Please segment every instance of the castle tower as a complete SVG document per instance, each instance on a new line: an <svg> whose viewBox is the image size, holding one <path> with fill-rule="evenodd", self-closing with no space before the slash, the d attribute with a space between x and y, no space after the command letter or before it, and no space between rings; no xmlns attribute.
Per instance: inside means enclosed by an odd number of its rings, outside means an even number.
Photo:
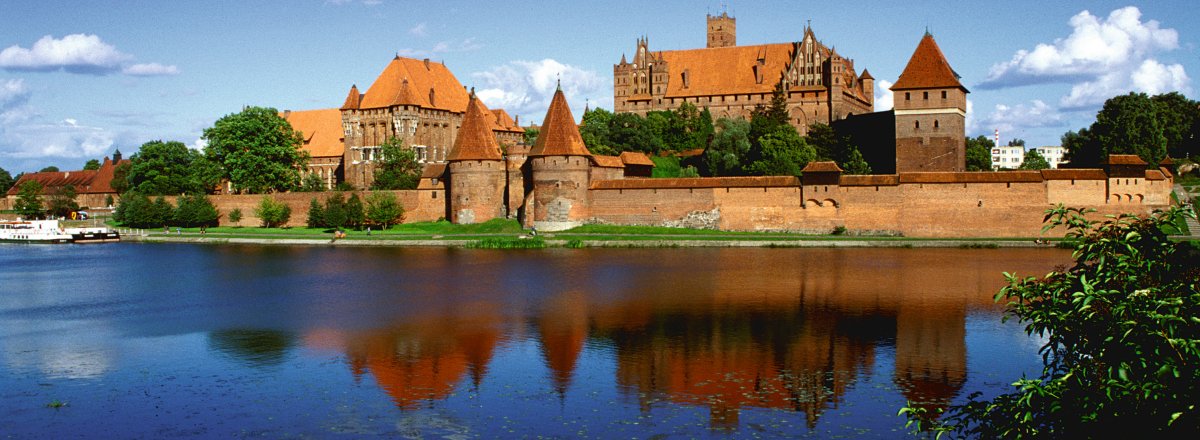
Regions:
<svg viewBox="0 0 1200 440"><path fill-rule="evenodd" d="M448 156L450 219L454 224L473 224L504 217L505 166L500 148L487 117L490 113L472 92L460 129L452 149Z"/></svg>
<svg viewBox="0 0 1200 440"><path fill-rule="evenodd" d="M861 88L865 97L865 99L873 104L874 100L874 79L867 69L864 69L863 73L859 77Z"/></svg>
<svg viewBox="0 0 1200 440"><path fill-rule="evenodd" d="M965 170L965 126L966 96L969 92L959 81L959 77L950 66L931 34L926 32L904 70L891 89L894 94L894 109L896 133L896 169L898 173L924 171L946 171L957 172Z"/></svg>
<svg viewBox="0 0 1200 440"><path fill-rule="evenodd" d="M722 12L721 16L707 15L707 48L729 47L736 46L736 19L729 16L726 12Z"/></svg>
<svg viewBox="0 0 1200 440"><path fill-rule="evenodd" d="M588 190L591 156L582 139L561 88L556 91L549 107L536 142L529 154L531 177L525 186L532 193L526 197L525 223L541 230L551 231L568 229L582 224L590 215Z"/></svg>

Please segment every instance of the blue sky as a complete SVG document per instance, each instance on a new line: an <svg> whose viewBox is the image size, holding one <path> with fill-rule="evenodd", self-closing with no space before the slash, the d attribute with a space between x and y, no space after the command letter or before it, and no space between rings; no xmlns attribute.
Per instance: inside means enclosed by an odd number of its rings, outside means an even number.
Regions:
<svg viewBox="0 0 1200 440"><path fill-rule="evenodd" d="M1030 145L1056 145L1063 132L1088 126L1105 98L1133 90L1154 93L1179 90L1194 100L1200 71L1200 15L1191 1L1120 2L992 1L890 1L824 2L712 1L498 2L363 0L231 1L140 1L98 2L9 0L0 3L0 167L12 172L35 171L49 164L73 170L118 148L128 156L149 139L177 140L199 148L201 132L219 117L251 104L292 110L339 107L351 83L365 90L395 54L444 61L464 85L473 86L489 106L505 108L524 123L541 120L559 76L577 118L585 104L612 108L612 65L633 50L637 36L648 36L652 51L703 47L705 14L727 10L737 18L738 42L745 45L797 41L809 22L818 38L872 73L884 88L897 78L927 27L971 92L967 134L1025 138ZM891 108L886 91L880 87L876 110Z"/></svg>

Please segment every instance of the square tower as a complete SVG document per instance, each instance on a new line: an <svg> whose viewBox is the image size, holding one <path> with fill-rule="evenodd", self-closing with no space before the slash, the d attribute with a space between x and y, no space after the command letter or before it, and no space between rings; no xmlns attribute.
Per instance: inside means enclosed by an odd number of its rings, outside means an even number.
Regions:
<svg viewBox="0 0 1200 440"><path fill-rule="evenodd" d="M736 46L736 18L730 17L727 13L723 12L720 16L707 15L707 48L729 47Z"/></svg>
<svg viewBox="0 0 1200 440"><path fill-rule="evenodd" d="M931 35L926 33L903 72L893 86L896 136L896 172L901 173L906 172L937 171L958 172L965 171L965 119L967 90L959 81L959 77L951 68Z"/></svg>

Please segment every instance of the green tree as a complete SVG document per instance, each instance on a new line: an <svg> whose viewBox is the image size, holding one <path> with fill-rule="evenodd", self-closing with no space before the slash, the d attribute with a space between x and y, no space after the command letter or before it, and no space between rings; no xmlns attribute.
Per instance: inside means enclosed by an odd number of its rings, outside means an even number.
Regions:
<svg viewBox="0 0 1200 440"><path fill-rule="evenodd" d="M1132 93L1111 98L1107 101L1096 117L1096 121L1091 128L1091 132L1101 149L1101 163L1111 154L1136 154L1150 164L1156 164L1166 156L1166 139L1163 133L1162 123L1158 120L1156 104L1145 93Z"/></svg>
<svg viewBox="0 0 1200 440"><path fill-rule="evenodd" d="M76 199L77 193L73 185L67 185L53 189L49 196L46 210L48 215L55 217L68 217L70 213L79 209Z"/></svg>
<svg viewBox="0 0 1200 440"><path fill-rule="evenodd" d="M286 204L275 199L271 195L266 195L260 201L254 211L256 216L260 218L262 226L267 228L284 226L290 220L291 212L291 208Z"/></svg>
<svg viewBox="0 0 1200 440"><path fill-rule="evenodd" d="M355 229L361 229L361 228L365 222L365 207L361 199L357 193L351 193L345 204L346 211L347 225Z"/></svg>
<svg viewBox="0 0 1200 440"><path fill-rule="evenodd" d="M11 174L6 170L0 167L0 192L7 192L15 184L15 180Z"/></svg>
<svg viewBox="0 0 1200 440"><path fill-rule="evenodd" d="M381 146L382 160L376 165L372 189L385 190L415 189L419 183L422 169L416 158L415 152L410 148L405 147L403 142L400 138L390 137Z"/></svg>
<svg viewBox="0 0 1200 440"><path fill-rule="evenodd" d="M177 200L177 205L172 214L172 223L179 226L188 227L215 226L218 223L219 213L216 208L212 203L204 194L196 193L182 195Z"/></svg>
<svg viewBox="0 0 1200 440"><path fill-rule="evenodd" d="M1064 159L1068 161L1071 167L1078 168L1098 168L1101 164L1102 154L1100 146L1095 140L1088 128L1084 128L1077 132L1073 131L1069 131L1061 137L1061 144L1066 151Z"/></svg>
<svg viewBox="0 0 1200 440"><path fill-rule="evenodd" d="M99 160L95 159L90 159L84 164L83 170L99 170L101 164Z"/></svg>
<svg viewBox="0 0 1200 440"><path fill-rule="evenodd" d="M185 144L175 141L165 142L158 140L144 143L138 152L130 158L130 167L126 176L129 186L141 193L152 195L176 194L196 192L202 192L205 188L195 177L195 164L202 157L199 152L189 149Z"/></svg>
<svg viewBox="0 0 1200 440"><path fill-rule="evenodd" d="M1152 438L1188 438L1200 429L1200 321L1200 250L1195 243L1172 241L1167 235L1181 232L1176 227L1188 213L1177 206L1142 218L1126 214L1098 224L1087 219L1088 210L1058 207L1048 210L1046 230L1059 227L1075 245L1073 266L1051 272L1042 279L1005 274L1009 284L996 295L996 301L1007 301L1006 317L1025 323L1026 333L1045 342L1041 349L1044 368L1040 378L1016 380L1013 391L982 401L975 392L965 404L950 407L941 417L911 406L900 411L919 427L958 437L1001 438L1109 438L1132 432Z"/></svg>
<svg viewBox="0 0 1200 440"><path fill-rule="evenodd" d="M41 194L43 190L43 186L36 180L28 180L19 187L17 198L13 207L16 214L26 219L41 219L45 214L40 198Z"/></svg>
<svg viewBox="0 0 1200 440"><path fill-rule="evenodd" d="M609 135L609 127L613 114L602 108L597 108L590 110L583 115L580 130L580 135L588 149L595 154L609 154L612 150L610 146Z"/></svg>
<svg viewBox="0 0 1200 440"><path fill-rule="evenodd" d="M398 222L405 211L393 193L381 191L373 191L367 198L366 217L373 223L381 226L385 229Z"/></svg>
<svg viewBox="0 0 1200 440"><path fill-rule="evenodd" d="M840 153L839 138L833 129L829 125L820 123L815 123L809 126L806 142L810 145L814 147L817 153L817 160L828 161L838 161L841 155Z"/></svg>
<svg viewBox="0 0 1200 440"><path fill-rule="evenodd" d="M1035 149L1030 149L1026 151L1022 164L1021 164L1018 169L1023 170L1041 170L1050 168L1048 161Z"/></svg>
<svg viewBox="0 0 1200 440"><path fill-rule="evenodd" d="M336 191L326 197L324 209L324 225L329 228L340 229L348 224L348 216L344 194L340 191Z"/></svg>
<svg viewBox="0 0 1200 440"><path fill-rule="evenodd" d="M325 212L324 208L317 198L313 197L310 202L309 209L307 213L306 224L308 228L320 228L325 227Z"/></svg>
<svg viewBox="0 0 1200 440"><path fill-rule="evenodd" d="M163 226L167 220L153 202L145 195L132 190L122 195L114 213L114 220L126 227L139 228L155 228Z"/></svg>
<svg viewBox="0 0 1200 440"><path fill-rule="evenodd" d="M114 167L113 173L113 177L110 183L112 189L119 194L123 194L131 188L128 181L128 175L133 165L129 162L122 162Z"/></svg>
<svg viewBox="0 0 1200 440"><path fill-rule="evenodd" d="M751 156L758 156L757 151L761 149L758 140L762 137L775 132L781 127L786 126L790 127L787 113L785 92L781 83L776 85L772 95L772 99L769 105L764 106L760 104L752 112L748 136L756 152Z"/></svg>
<svg viewBox="0 0 1200 440"><path fill-rule="evenodd" d="M1027 145L1026 144L1025 140L1018 138L1014 138L1007 143L1007 146L1019 146L1023 147Z"/></svg>
<svg viewBox="0 0 1200 440"><path fill-rule="evenodd" d="M750 150L751 144L748 136L750 125L748 121L737 119L722 118L717 120L715 133L711 143L704 153L704 162L708 170L708 174L712 176L727 176L744 174L743 167L745 157Z"/></svg>
<svg viewBox="0 0 1200 440"><path fill-rule="evenodd" d="M632 113L615 113L610 122L609 132L610 146L615 152L630 151L637 151L649 153L656 153L656 144L653 136L643 117Z"/></svg>
<svg viewBox="0 0 1200 440"><path fill-rule="evenodd" d="M872 170L869 164L862 155L857 147L851 147L847 158L845 162L841 164L841 168L843 168L844 174L861 175L871 174Z"/></svg>
<svg viewBox="0 0 1200 440"><path fill-rule="evenodd" d="M303 192L320 192L326 189L325 181L316 173L309 173L304 176L300 190Z"/></svg>
<svg viewBox="0 0 1200 440"><path fill-rule="evenodd" d="M966 171L992 171L991 150L996 147L993 141L985 136L981 135L974 138L967 137L965 140L966 148Z"/></svg>
<svg viewBox="0 0 1200 440"><path fill-rule="evenodd" d="M526 128L524 135L524 141L526 145L531 146L535 144L539 134L539 130L535 128Z"/></svg>
<svg viewBox="0 0 1200 440"><path fill-rule="evenodd" d="M159 195L154 200L151 206L153 218L165 225L170 223L173 219L174 207L166 200L165 196Z"/></svg>
<svg viewBox="0 0 1200 440"><path fill-rule="evenodd" d="M1156 95L1150 98L1155 105L1158 118L1162 126L1167 152L1171 157L1180 158L1186 158L1194 156L1200 156L1200 103L1187 98L1179 92L1171 92L1164 94Z"/></svg>
<svg viewBox="0 0 1200 440"><path fill-rule="evenodd" d="M61 170L56 166L50 165L52 166L47 166L41 169L39 172L58 172Z"/></svg>
<svg viewBox="0 0 1200 440"><path fill-rule="evenodd" d="M247 107L240 112L227 115L217 120L213 126L204 130L203 137L208 143L204 151L208 158L221 166L223 178L227 178L236 192L262 193L294 189L300 182L300 170L306 166L309 156L302 148L302 137L274 108Z"/></svg>
<svg viewBox="0 0 1200 440"><path fill-rule="evenodd" d="M662 141L665 149L676 151L680 151L705 148L713 132L713 122L710 113L705 109L701 111L691 103L684 102L673 113L670 130Z"/></svg>
<svg viewBox="0 0 1200 440"><path fill-rule="evenodd" d="M228 215L228 219L236 225L234 226L239 226L241 220L243 216L242 212L240 208L236 208L231 210Z"/></svg>
<svg viewBox="0 0 1200 440"><path fill-rule="evenodd" d="M751 163L746 169L752 174L772 176L800 176L804 166L815 159L816 155L815 149L807 144L801 136L789 125L776 126L776 130L761 137L759 141L761 148L761 158Z"/></svg>

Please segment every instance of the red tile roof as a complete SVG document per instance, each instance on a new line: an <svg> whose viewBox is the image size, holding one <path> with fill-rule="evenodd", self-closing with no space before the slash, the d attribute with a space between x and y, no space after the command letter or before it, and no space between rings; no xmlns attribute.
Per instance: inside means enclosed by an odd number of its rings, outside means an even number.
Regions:
<svg viewBox="0 0 1200 440"><path fill-rule="evenodd" d="M1105 180L1109 176L1103 170L1099 169L1048 169L1040 171L1044 180Z"/></svg>
<svg viewBox="0 0 1200 440"><path fill-rule="evenodd" d="M73 186L77 193L81 193L90 192L90 185L97 172L96 170L87 170L85 171L47 172L28 173L21 176L21 177L7 193L9 195L14 195L18 194L20 187L29 181L36 181L43 186L42 194L52 194L59 188L69 185Z"/></svg>
<svg viewBox="0 0 1200 440"><path fill-rule="evenodd" d="M919 89L928 88L960 88L966 90L959 81L956 74L952 69L931 34L926 33L918 45L903 72L892 86L891 90Z"/></svg>
<svg viewBox="0 0 1200 440"><path fill-rule="evenodd" d="M792 176L756 176L752 177L717 177L695 178L668 178L607 180L595 181L591 184L591 189L660 189L683 188L713 188L736 187L797 187L801 184L799 178Z"/></svg>
<svg viewBox="0 0 1200 440"><path fill-rule="evenodd" d="M498 143L492 130L495 124L491 113L481 101L472 96L471 102L468 106L455 140L454 145L446 159L448 161L479 160L492 160L499 161L503 157Z"/></svg>
<svg viewBox="0 0 1200 440"><path fill-rule="evenodd" d="M352 85L347 97L341 109L359 109L362 97L362 96L355 85Z"/></svg>
<svg viewBox="0 0 1200 440"><path fill-rule="evenodd" d="M359 107L364 109L388 107L398 102L404 105L411 105L454 112L465 112L469 99L468 94L462 85L443 63L402 57L397 56L387 66L363 96ZM407 81L409 91L403 90Z"/></svg>
<svg viewBox="0 0 1200 440"><path fill-rule="evenodd" d="M1133 166L1137 165L1144 166L1148 164L1137 155L1131 154L1110 154L1108 157L1108 165L1128 165Z"/></svg>
<svg viewBox="0 0 1200 440"><path fill-rule="evenodd" d="M607 168L623 168L626 166L619 156L611 156L593 155L592 158L596 166Z"/></svg>
<svg viewBox="0 0 1200 440"><path fill-rule="evenodd" d="M525 130L514 122L514 121L504 109L495 109L491 111L495 124L494 130L502 131L519 132L523 133Z"/></svg>
<svg viewBox="0 0 1200 440"><path fill-rule="evenodd" d="M424 179L435 178L439 178L443 176L446 172L447 164L443 163L435 163L433 164L427 164L423 167L421 178Z"/></svg>
<svg viewBox="0 0 1200 440"><path fill-rule="evenodd" d="M1009 183L1032 182L1043 182L1041 171L1004 171L994 172L984 171L982 172L915 172L899 174L900 182L905 184L912 183Z"/></svg>
<svg viewBox="0 0 1200 440"><path fill-rule="evenodd" d="M655 166L655 163L643 153L626 151L621 153L619 157L624 164L629 165Z"/></svg>
<svg viewBox="0 0 1200 440"><path fill-rule="evenodd" d="M114 163L110 158L105 157L101 166L96 172L96 174L91 183L90 188L90 193L107 194L115 194L118 192L110 186L113 179L116 166L123 164L127 164L131 163L129 159L123 159L118 163Z"/></svg>
<svg viewBox="0 0 1200 440"><path fill-rule="evenodd" d="M839 186L894 186L899 184L900 180L898 175L893 174L889 175L841 175L839 181Z"/></svg>
<svg viewBox="0 0 1200 440"><path fill-rule="evenodd" d="M1156 181L1166 180L1167 177L1161 171L1157 170L1145 170L1145 177L1147 180Z"/></svg>
<svg viewBox="0 0 1200 440"><path fill-rule="evenodd" d="M309 153L311 157L342 157L344 152L343 131L340 109L319 109L321 110L291 111L284 114L285 119L290 123L293 129L301 133L303 138L303 149Z"/></svg>
<svg viewBox="0 0 1200 440"><path fill-rule="evenodd" d="M802 173L819 172L840 172L844 171L833 161L815 161L813 162L809 162L803 170L801 170Z"/></svg>
<svg viewBox="0 0 1200 440"><path fill-rule="evenodd" d="M561 89L558 89L553 97L545 117L535 144L529 156L591 156L581 137L577 126Z"/></svg>
<svg viewBox="0 0 1200 440"><path fill-rule="evenodd" d="M783 74L792 58L794 45L789 43L666 51L653 53L667 63L673 76L667 83L666 98L679 97L771 93ZM763 60L763 78L761 82L757 81L754 68L761 56ZM689 76L688 87L677 76L686 70Z"/></svg>

